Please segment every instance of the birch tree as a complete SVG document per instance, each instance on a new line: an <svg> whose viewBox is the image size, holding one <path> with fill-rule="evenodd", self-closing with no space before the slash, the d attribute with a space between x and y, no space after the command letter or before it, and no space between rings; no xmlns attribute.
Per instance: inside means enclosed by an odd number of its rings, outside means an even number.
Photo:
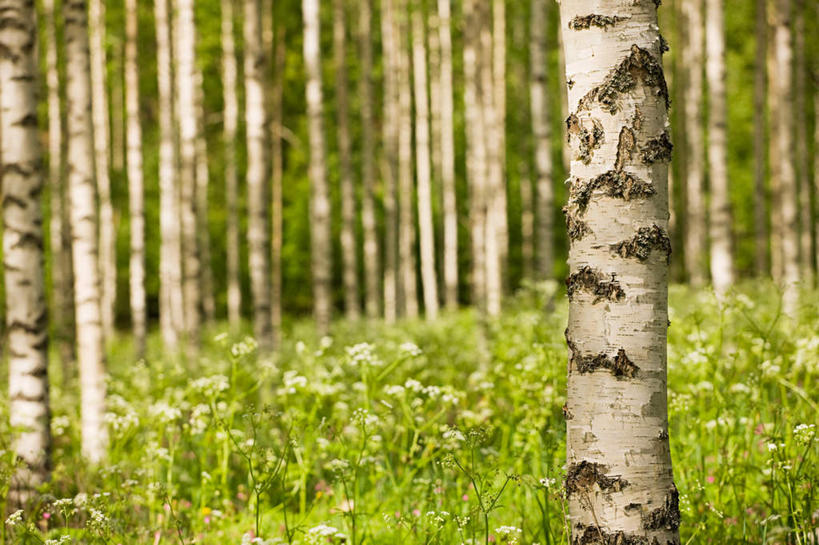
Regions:
<svg viewBox="0 0 819 545"><path fill-rule="evenodd" d="M673 481L666 406L666 375L667 285L670 244L667 233L668 209L667 164L672 154L667 122L668 94L661 62L662 44L658 29L657 3L652 0L634 2L579 0L560 4L566 64L570 113L567 124L572 156L567 215L580 226L572 236L568 264L569 321L566 336L570 352L567 405L567 474L565 484L573 543L679 543L679 496Z"/></svg>
<svg viewBox="0 0 819 545"><path fill-rule="evenodd" d="M103 329L107 339L113 334L114 322L114 307L116 300L116 230L111 199L111 189L109 165L109 109L106 82L107 58L105 44L106 34L104 5L102 0L89 0L89 39L91 66L92 110L94 153L94 164L99 204L99 265L101 276L101 298Z"/></svg>
<svg viewBox="0 0 819 545"><path fill-rule="evenodd" d="M181 247L179 187L176 168L174 112L172 65L172 48L169 12L169 0L155 0L154 9L156 29L159 126L159 168L158 172L160 199L160 327L165 345L172 349L177 346L180 336L184 328L181 256Z"/></svg>
<svg viewBox="0 0 819 545"><path fill-rule="evenodd" d="M809 175L809 163L807 125L807 120L798 113L795 122L795 162L798 184L798 195L799 253L801 277L809 285L812 281L813 270L812 243L812 220L811 193ZM807 78L808 70L805 47L805 0L796 0L794 4L794 34L795 66L794 107L796 112L807 112Z"/></svg>
<svg viewBox="0 0 819 545"><path fill-rule="evenodd" d="M384 217L384 232L383 309L385 321L394 322L397 316L398 296L397 239L397 223L396 202L397 184L398 120L397 76L398 68L395 18L393 0L381 0L381 17L382 57L385 69L384 80L383 121L382 125L383 151L381 165L382 177L384 181L383 201Z"/></svg>
<svg viewBox="0 0 819 545"><path fill-rule="evenodd" d="M495 121L494 130L496 134L498 170L500 174L495 204L497 223L498 250L501 270L503 278L507 278L504 272L508 265L509 241L507 211L506 178L506 31L506 0L492 0L492 55L491 59L492 73L492 92L495 115Z"/></svg>
<svg viewBox="0 0 819 545"><path fill-rule="evenodd" d="M706 0L706 71L708 90L708 154L710 201L709 233L710 237L710 264L712 283L718 297L724 297L725 293L734 283L734 271L732 241L732 223L727 164L727 114L725 80L725 45L722 0Z"/></svg>
<svg viewBox="0 0 819 545"><path fill-rule="evenodd" d="M329 329L332 310L331 289L331 245L330 202L326 174L324 130L322 116L323 101L321 67L319 0L302 0L302 11L304 30L303 51L307 78L306 91L310 157L309 172L311 184L310 222L311 244L311 261L313 284L314 316L319 332L324 335Z"/></svg>
<svg viewBox="0 0 819 545"><path fill-rule="evenodd" d="M453 85L452 64L452 48L450 0L438 0L438 26L440 50L441 137L441 170L443 218L443 240L444 247L443 256L444 298L447 308L456 308L458 300L458 225L455 179L455 166Z"/></svg>
<svg viewBox="0 0 819 545"><path fill-rule="evenodd" d="M87 14L85 0L67 0L63 4L65 26L64 31L66 64L67 156L70 215L74 272L75 318L81 394L81 431L83 456L94 464L104 459L107 443L107 432L104 419L105 411L105 362L98 251L98 216L95 204L97 196L94 175L94 143L91 110L91 88Z"/></svg>
<svg viewBox="0 0 819 545"><path fill-rule="evenodd" d="M9 386L9 423L15 432L12 441L13 451L23 464L12 478L8 497L12 505L23 506L31 500L37 488L49 479L51 447L48 368L48 326L45 288L41 194L44 187L37 119L37 28L34 2L22 0L0 0L0 140L0 182L2 186L4 283L6 290L6 341L8 345Z"/></svg>
<svg viewBox="0 0 819 545"><path fill-rule="evenodd" d="M424 15L417 5L412 11L411 22L414 96L415 104L415 130L417 185L417 206L419 233L421 275L425 316L428 321L437 318L438 308L437 279L435 260L434 230L432 208L432 184L431 175L429 101L427 77L427 68L424 26Z"/></svg>
<svg viewBox="0 0 819 545"><path fill-rule="evenodd" d="M138 11L137 0L126 0L125 7L126 26L125 65L126 154L128 184L130 227L130 262L129 273L130 305L133 335L138 357L144 355L147 324L145 278L145 229L142 142L142 132L140 122L138 57Z"/></svg>
<svg viewBox="0 0 819 545"><path fill-rule="evenodd" d="M766 101L766 65L768 33L767 13L766 6L767 0L756 0L755 31L754 108L753 118L754 122L754 194L753 198L754 208L754 241L755 254L754 265L757 276L765 276L768 271L768 240L766 194L766 131L767 123L765 107Z"/></svg>
<svg viewBox="0 0 819 545"><path fill-rule="evenodd" d="M195 146L196 162L195 174L196 180L195 198L196 212L198 224L197 233L197 243L200 254L200 270L199 281L201 289L201 306L202 316L205 321L210 322L214 319L215 305L210 245L210 236L208 219L210 174L206 133L206 126L207 122L204 102L203 75L198 67L195 71L195 90L196 132Z"/></svg>
<svg viewBox="0 0 819 545"><path fill-rule="evenodd" d="M341 201L341 240L342 276L346 317L353 320L359 317L359 307L357 263L357 246L355 230L356 212L355 191L351 161L351 140L350 133L347 88L346 49L345 4L344 0L333 0L333 58L335 69L335 93L337 120L337 141L339 157L339 178Z"/></svg>

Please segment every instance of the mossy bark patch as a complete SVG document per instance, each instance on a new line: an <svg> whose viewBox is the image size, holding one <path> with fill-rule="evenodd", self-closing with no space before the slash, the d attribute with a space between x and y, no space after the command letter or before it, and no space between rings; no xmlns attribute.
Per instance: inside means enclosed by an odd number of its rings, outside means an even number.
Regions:
<svg viewBox="0 0 819 545"><path fill-rule="evenodd" d="M649 227L640 227L635 235L629 239L620 242L611 246L614 252L623 258L635 258L642 262L648 259L652 252L656 250L664 254L668 263L672 251L670 239L665 230L655 224Z"/></svg>
<svg viewBox="0 0 819 545"><path fill-rule="evenodd" d="M663 506L649 512L643 519L642 525L645 530L654 530L663 529L674 530L678 529L680 525L681 517L679 506L679 493L676 487L672 486L667 495Z"/></svg>
<svg viewBox="0 0 819 545"><path fill-rule="evenodd" d="M616 16L611 16L596 14L590 14L583 16L577 16L569 22L569 28L573 30L586 30L593 26L601 28L606 28L612 26L627 18L614 15Z"/></svg>
<svg viewBox="0 0 819 545"><path fill-rule="evenodd" d="M565 483L565 488L567 497L579 492L590 492L595 484L604 492L608 493L620 491L629 484L618 475L611 476L607 475L608 467L604 465L584 460L578 463L572 464L568 468Z"/></svg>
<svg viewBox="0 0 819 545"><path fill-rule="evenodd" d="M566 281L568 298L571 302L575 295L580 292L584 292L589 293L595 296L593 303L595 304L603 300L608 300L614 302L622 301L625 297L625 293L616 278L614 274L608 275L595 270L588 266L583 266L576 272L571 274Z"/></svg>
<svg viewBox="0 0 819 545"><path fill-rule="evenodd" d="M584 212L594 191L601 188L607 197L620 198L627 201L636 198L647 198L655 193L654 187L633 174L619 170L610 170L586 182L577 180L573 183L570 192L570 204L576 205L579 212Z"/></svg>

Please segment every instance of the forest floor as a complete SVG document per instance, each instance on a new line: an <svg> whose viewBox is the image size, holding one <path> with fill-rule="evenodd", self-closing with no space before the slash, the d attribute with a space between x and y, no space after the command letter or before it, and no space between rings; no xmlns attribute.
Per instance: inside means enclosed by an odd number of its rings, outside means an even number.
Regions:
<svg viewBox="0 0 819 545"><path fill-rule="evenodd" d="M89 467L79 455L78 382L74 376L63 379L59 362L52 363L54 473L38 507L11 516L2 527L3 543L218 544L413 544L508 543L545 545L568 542L562 485L565 456L564 395L567 353L563 333L566 322L565 294L547 302L545 290L530 288L508 302L508 310L497 320L482 322L470 309L446 315L434 323L335 323L332 337L317 338L308 322L290 324L280 351L271 357L259 357L253 339L212 329L197 357L173 357L161 352L159 339L153 338L147 359L135 363L127 338L110 346L108 416L111 438L109 460L100 468ZM682 513L682 543L816 543L819 520L819 441L816 437L819 366L819 295L807 292L802 318L793 322L781 315L776 289L767 283L742 286L721 309L710 292L673 287L670 294L669 363L670 440ZM13 461L4 438L0 449L0 486L6 487ZM6 401L0 402L0 439L9 436Z"/></svg>

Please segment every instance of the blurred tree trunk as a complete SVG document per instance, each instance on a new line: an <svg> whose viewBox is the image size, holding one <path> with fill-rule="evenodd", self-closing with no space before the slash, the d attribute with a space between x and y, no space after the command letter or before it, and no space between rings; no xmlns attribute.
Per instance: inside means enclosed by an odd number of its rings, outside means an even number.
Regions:
<svg viewBox="0 0 819 545"><path fill-rule="evenodd" d="M451 19L450 8L450 0L438 0L438 22L440 49L441 143L441 168L444 244L443 259L444 281L444 298L447 308L452 309L458 305L458 225L455 176L454 120L452 60Z"/></svg>
<svg viewBox="0 0 819 545"><path fill-rule="evenodd" d="M812 247L812 222L811 189L809 171L809 160L807 143L808 139L807 130L808 123L804 114L807 110L806 89L806 76L808 72L805 48L805 0L796 0L794 7L795 89L795 140L796 168L798 184L798 198L799 202L798 215L800 246L800 267L802 279L808 284L812 283L813 266Z"/></svg>
<svg viewBox="0 0 819 545"><path fill-rule="evenodd" d="M11 478L8 498L11 508L23 507L33 499L39 487L48 480L50 472L51 445L48 369L48 325L45 283L41 193L45 185L42 170L42 154L37 123L37 27L34 3L9 0L0 0L0 128L0 165L0 183L3 189L3 254L9 377L9 423L14 433L11 448L22 463Z"/></svg>
<svg viewBox="0 0 819 545"><path fill-rule="evenodd" d="M440 67L441 55L439 24L436 8L428 5L425 18L429 84L429 118L431 178L433 195L438 191L438 184L441 171L441 71ZM433 206L434 222L440 223L439 211ZM442 262L439 252L436 252L436 261Z"/></svg>
<svg viewBox="0 0 819 545"><path fill-rule="evenodd" d="M768 217L766 201L766 129L767 125L765 105L766 101L766 64L768 31L766 0L756 0L755 29L756 51L755 56L754 89L754 199L755 273L759 278L768 275Z"/></svg>
<svg viewBox="0 0 819 545"><path fill-rule="evenodd" d="M212 322L215 314L215 306L210 243L209 218L208 219L209 202L208 198L210 179L206 131L206 115L204 104L203 73L196 67L195 78L196 141L195 145L196 161L196 212L199 224L197 231L197 243L201 254L200 275L199 279L202 297L201 304L203 316L206 322Z"/></svg>
<svg viewBox="0 0 819 545"><path fill-rule="evenodd" d="M310 219L311 239L311 256L313 283L314 315L319 333L324 335L329 331L332 309L331 229L330 220L330 202L326 171L324 130L322 116L323 100L321 66L319 0L302 0L302 10L304 25L304 36L303 49L307 79L306 88L310 157L309 173L312 187Z"/></svg>
<svg viewBox="0 0 819 545"><path fill-rule="evenodd" d="M770 171L771 214L770 247L771 275L776 283L781 283L783 276L783 252L782 243L784 232L782 214L782 194L780 185L782 166L778 141L781 124L778 120L781 116L780 103L777 91L777 46L775 41L776 37L776 13L780 8L776 0L767 0L768 4L767 14L768 20L767 38L768 42L766 63L768 78L768 107L769 123L768 148Z"/></svg>
<svg viewBox="0 0 819 545"><path fill-rule="evenodd" d="M57 343L62 365L64 384L71 373L70 363L75 359L74 340L73 274L71 255L71 235L68 220L67 194L65 184L63 125L61 104L54 0L43 0L44 29L46 34L46 76L48 115L48 137L50 208L49 231L50 235L52 291L53 302L50 311L50 320L52 327L52 338Z"/></svg>
<svg viewBox="0 0 819 545"><path fill-rule="evenodd" d="M534 278L538 280L552 279L554 264L554 255L553 242L554 238L553 213L554 202L553 173L553 166L551 148L551 126L547 74L547 53L546 30L548 26L546 0L532 0L530 19L530 100L532 131L534 138L534 150L536 183L535 202L534 207L536 220L537 262Z"/></svg>
<svg viewBox="0 0 819 545"><path fill-rule="evenodd" d="M479 66L480 15L476 4L478 0L465 0L463 8L464 30L463 60L464 72L464 91L466 138L466 166L469 189L469 215L471 236L472 268L472 302L477 308L484 309L486 301L486 273L485 240L486 206L486 144L484 120L481 107L482 97Z"/></svg>
<svg viewBox="0 0 819 545"><path fill-rule="evenodd" d="M687 160L685 170L686 206L685 210L684 257L686 270L690 284L694 286L703 286L706 279L706 266L705 255L707 247L705 196L705 172L702 117L704 41L703 28L703 0L682 0L683 23L688 32L682 53L683 63L686 77L684 101L685 149Z"/></svg>
<svg viewBox="0 0 819 545"><path fill-rule="evenodd" d="M385 320L389 323L395 321L398 309L397 228L396 200L397 184L398 120L398 55L397 32L393 0L381 0L381 17L382 55L384 66L384 98L383 102L384 118L382 126L384 149L382 156L381 169L384 182L383 200L385 232L384 239L383 303Z"/></svg>
<svg viewBox="0 0 819 545"><path fill-rule="evenodd" d="M174 22L175 40L175 65L177 118L179 129L179 179L181 215L182 281L186 340L194 346L198 345L201 320L201 303L202 295L200 281L201 254L198 245L200 223L197 212L196 181L196 158L197 116L195 104L196 97L195 56L195 29L193 0L174 0L175 12Z"/></svg>
<svg viewBox="0 0 819 545"><path fill-rule="evenodd" d="M559 8L556 14L557 21L556 44L558 62L557 65L557 71L559 99L559 108L561 122L568 118L568 102L566 74L565 49L563 43L562 27L564 26L560 14ZM571 160L571 154L569 146L563 145L561 158L564 173L568 174ZM566 142L568 137L566 123L560 122L561 132L561 142ZM556 5L552 4L548 9L552 9Z"/></svg>
<svg viewBox="0 0 819 545"><path fill-rule="evenodd" d="M129 202L130 232L129 285L132 328L137 357L144 356L147 325L145 281L145 233L142 134L140 121L138 55L138 11L137 0L126 0L125 5L126 28L124 64L125 72L125 98L127 134L127 171Z"/></svg>
<svg viewBox="0 0 819 545"><path fill-rule="evenodd" d="M406 317L415 318L419 314L416 279L415 240L415 219L413 213L413 194L412 131L412 93L411 70L408 11L407 0L398 0L396 13L398 30L396 34L398 106L398 172L399 194L399 227L398 231L399 247L399 284L402 304L401 309Z"/></svg>
<svg viewBox="0 0 819 545"><path fill-rule="evenodd" d="M81 421L82 455L92 463L98 463L104 458L108 441L105 420L105 365L104 338L101 303L102 298L98 256L98 216L95 204L97 195L94 174L94 143L91 110L91 86L88 23L85 0L67 0L63 4L65 26L64 31L67 81L66 86L67 132L68 136L67 157L73 261L74 267L77 350L81 391Z"/></svg>
<svg viewBox="0 0 819 545"><path fill-rule="evenodd" d="M254 334L261 348L265 350L272 348L271 294L270 247L270 234L269 211L270 206L268 153L270 149L268 137L268 116L266 110L265 84L267 55L262 38L261 0L244 0L244 61L245 115L247 155L248 227L247 237L253 311Z"/></svg>
<svg viewBox="0 0 819 545"><path fill-rule="evenodd" d="M732 243L732 219L727 166L727 114L725 80L725 50L723 0L706 0L706 74L707 78L709 111L708 122L708 154L710 197L710 216L709 220L710 240L710 263L712 283L718 297L722 298L734 282L734 265Z"/></svg>
<svg viewBox="0 0 819 545"><path fill-rule="evenodd" d="M781 243L782 275L781 282L784 288L783 307L786 314L794 318L799 306L799 288L800 278L799 261L798 200L796 173L794 167L794 132L792 74L793 53L791 28L793 12L791 0L776 0L776 8L773 14L774 26L775 70L770 81L776 107L772 112L772 125L776 126L772 148L776 148L780 166L774 169L774 178L779 182L772 185L779 191L779 203L781 207Z"/></svg>
<svg viewBox="0 0 819 545"><path fill-rule="evenodd" d="M359 80L359 92L361 99L362 151L362 222L364 239L365 307L367 316L375 319L378 315L380 306L379 285L379 257L377 225L375 208L374 135L373 107L372 70L373 57L372 48L372 11L370 0L359 0L358 31L361 72Z"/></svg>
<svg viewBox="0 0 819 545"><path fill-rule="evenodd" d="M172 48L169 13L169 0L154 0L156 30L159 121L159 162L160 224L161 237L160 248L160 326L164 343L171 349L178 345L179 337L184 328L182 281L180 217L179 184L176 167L177 158L175 140L172 62Z"/></svg>
<svg viewBox="0 0 819 545"><path fill-rule="evenodd" d="M114 315L116 299L116 226L111 198L111 190L109 164L109 148L111 144L109 137L109 113L106 80L107 64L105 42L106 36L104 4L102 0L90 0L89 13L89 37L91 70L93 136L94 146L94 164L99 204L99 257L101 280L101 298L102 324L105 338L110 340L114 329Z"/></svg>
<svg viewBox="0 0 819 545"><path fill-rule="evenodd" d="M435 258L434 227L433 223L430 154L429 106L427 88L427 69L424 24L424 16L420 6L416 5L412 10L411 34L412 40L413 75L415 106L415 130L417 185L417 207L419 231L421 276L426 320L433 320L437 318L438 308L437 281Z"/></svg>
<svg viewBox="0 0 819 545"><path fill-rule="evenodd" d="M342 278L343 280L346 318L354 320L359 318L359 305L357 263L357 248L355 227L356 215L355 190L351 162L351 146L347 90L345 8L345 0L333 0L333 45L335 76L335 94L337 118L337 139L339 155L339 165L342 225L341 234Z"/></svg>
<svg viewBox="0 0 819 545"><path fill-rule="evenodd" d="M668 96L661 65L662 48L655 1L577 0L560 4L566 53L570 111L568 127L573 153L567 213L571 223L583 226L571 237L568 280L569 316L566 338L570 351L567 404L567 474L565 484L573 543L679 543L679 495L674 484L668 437L667 398L667 292L670 243L667 233L668 212L667 165L672 156L667 121ZM615 79L628 70L632 87L624 92ZM603 12L608 19L595 19L592 10ZM596 44L593 55L588 44Z"/></svg>
<svg viewBox="0 0 819 545"><path fill-rule="evenodd" d="M237 66L234 35L234 0L221 0L222 81L223 85L223 130L226 219L226 247L227 303L228 321L233 329L237 328L241 319L241 314L240 251L239 233L238 186L236 168L236 137L238 117L238 104L236 92L237 80Z"/></svg>
<svg viewBox="0 0 819 545"><path fill-rule="evenodd" d="M819 89L814 88L814 139L813 156L814 160L813 169L813 180L814 202L815 206L813 220L814 232L813 245L814 269L816 273L815 280L819 281ZM816 65L814 68L814 81L819 83L819 59L813 59ZM817 12L816 16L819 21L819 5L817 5Z"/></svg>
<svg viewBox="0 0 819 545"><path fill-rule="evenodd" d="M497 167L500 177L495 182L499 184L496 190L496 198L494 202L499 256L501 277L504 285L508 287L509 280L508 273L509 240L507 210L506 141L506 13L505 0L492 0L492 74L493 80L492 87L493 101L495 112L494 137L497 144Z"/></svg>
<svg viewBox="0 0 819 545"><path fill-rule="evenodd" d="M535 199L534 188L531 178L529 165L527 161L521 161L519 169L520 183L521 213L521 232L522 238L521 242L522 276L523 280L533 280L534 262L534 244L535 220L533 207Z"/></svg>

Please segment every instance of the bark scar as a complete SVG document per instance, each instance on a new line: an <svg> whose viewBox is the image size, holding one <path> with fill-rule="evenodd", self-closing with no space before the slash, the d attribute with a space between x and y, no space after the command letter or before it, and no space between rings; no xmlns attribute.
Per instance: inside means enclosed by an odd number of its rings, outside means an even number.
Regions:
<svg viewBox="0 0 819 545"><path fill-rule="evenodd" d="M608 275L595 270L588 266L583 266L576 272L571 274L566 281L568 298L571 302L575 295L581 291L589 293L595 296L593 304L606 300L614 302L622 301L625 297L625 293L613 273Z"/></svg>
<svg viewBox="0 0 819 545"><path fill-rule="evenodd" d="M619 475L607 476L608 466L585 460L583 460L578 463L573 463L568 467L567 474L565 481L565 489L567 498L578 492L584 491L589 493L595 484L604 492L608 493L620 491L628 485L628 482Z"/></svg>
<svg viewBox="0 0 819 545"><path fill-rule="evenodd" d="M615 244L611 245L611 249L622 258L626 258L633 257L642 262L648 259L654 249L666 255L666 262L669 262L672 251L670 239L664 229L655 224L649 227L640 227L635 235L628 239Z"/></svg>

